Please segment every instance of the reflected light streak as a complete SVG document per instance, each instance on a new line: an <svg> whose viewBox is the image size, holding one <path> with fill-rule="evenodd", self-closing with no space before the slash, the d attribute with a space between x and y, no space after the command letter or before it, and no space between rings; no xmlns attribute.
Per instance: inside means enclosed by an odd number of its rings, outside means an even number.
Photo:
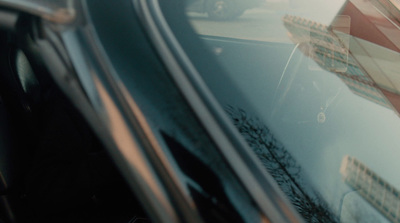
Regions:
<svg viewBox="0 0 400 223"><path fill-rule="evenodd" d="M283 201L280 199L275 199L278 201L279 205L281 208L282 212L284 212L287 217L288 215L290 222L295 222L299 220L295 218L292 213L293 213L293 210L290 210L287 205L285 205ZM270 222L266 220L265 220L265 222Z"/></svg>
<svg viewBox="0 0 400 223"><path fill-rule="evenodd" d="M156 196L157 204L161 204L163 210L168 209L167 211L170 215L170 217L174 213L169 204L169 203L158 186L158 182L153 178L153 173L149 168L145 158L140 151L139 147L132 137L123 117L108 93L104 87L98 79L94 77L94 81L99 93L99 95L103 102L108 115L108 126L116 144L120 153L122 154L124 159L128 161L129 164L135 172L135 173L139 175L142 181L136 183L142 184L142 188L146 190L150 189L150 194ZM176 216L173 217L176 219ZM153 202L156 200L152 200Z"/></svg>
<svg viewBox="0 0 400 223"><path fill-rule="evenodd" d="M157 156L160 160L162 162L163 166L168 173L169 177L173 179L175 186L179 187L180 191L184 191L188 194L190 193L186 188L182 186L178 177L173 169L170 164L170 162L164 153L152 131L150 126L148 124L144 115L138 106L134 101L130 95L127 89L123 86L121 86L120 89L122 92L130 107L138 121L147 138L157 154ZM195 208L195 203L190 199L184 199L190 207Z"/></svg>

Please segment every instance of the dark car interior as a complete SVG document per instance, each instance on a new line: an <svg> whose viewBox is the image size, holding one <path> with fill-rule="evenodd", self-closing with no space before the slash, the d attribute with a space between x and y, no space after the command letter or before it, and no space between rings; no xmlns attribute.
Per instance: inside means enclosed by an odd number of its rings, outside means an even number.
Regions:
<svg viewBox="0 0 400 223"><path fill-rule="evenodd" d="M77 110L57 86L52 79L42 60L34 40L40 36L35 29L40 26L40 20L34 17L0 9L1 24L0 31L0 155L0 223L39 222L148 222L143 210L122 177L116 169L96 136ZM64 154L58 154L57 140L65 141ZM47 152L43 152L43 144L48 146ZM82 152L68 147L83 148ZM87 191L88 184L93 191ZM70 122L74 123L74 127L69 127Z"/></svg>

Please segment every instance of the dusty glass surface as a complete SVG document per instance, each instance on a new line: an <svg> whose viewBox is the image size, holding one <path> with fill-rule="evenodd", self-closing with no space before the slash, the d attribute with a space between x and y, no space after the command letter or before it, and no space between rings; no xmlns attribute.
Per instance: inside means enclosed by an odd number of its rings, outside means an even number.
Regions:
<svg viewBox="0 0 400 223"><path fill-rule="evenodd" d="M400 31L398 1L392 0L365 1L361 0L340 1L322 0L265 0L239 7L234 0L193 0L187 2L186 15L191 25L227 73L222 74L210 73L200 73L231 119L234 124L305 220L309 222L400 222L400 179L397 172L399 168L400 128L399 112L400 104Z"/></svg>

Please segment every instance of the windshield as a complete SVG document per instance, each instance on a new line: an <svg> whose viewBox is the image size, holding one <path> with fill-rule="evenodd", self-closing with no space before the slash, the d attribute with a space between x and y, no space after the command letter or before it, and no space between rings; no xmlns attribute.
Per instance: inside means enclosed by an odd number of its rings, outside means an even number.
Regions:
<svg viewBox="0 0 400 223"><path fill-rule="evenodd" d="M362 0L242 0L188 0L185 4L186 19L201 41L178 32L182 21L172 24L176 20L170 19L171 27L205 81L238 130L303 218L309 222L400 222L399 200L400 178L396 172L399 168L400 128L399 110L400 106L400 40L400 13L397 0L366 1ZM196 47L206 49L203 55ZM212 67L219 66L221 70Z"/></svg>

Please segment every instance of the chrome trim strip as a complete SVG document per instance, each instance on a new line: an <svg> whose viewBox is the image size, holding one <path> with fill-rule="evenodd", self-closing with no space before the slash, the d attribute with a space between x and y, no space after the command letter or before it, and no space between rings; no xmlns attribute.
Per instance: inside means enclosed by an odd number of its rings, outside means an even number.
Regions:
<svg viewBox="0 0 400 223"><path fill-rule="evenodd" d="M246 189L260 209L269 219L272 222L303 222L299 215L294 209L276 183L266 170L262 166L257 158L237 131L233 131L234 128L232 124L227 118L223 110L206 85L202 80L200 75L176 39L164 18L157 0L133 0L136 10L155 47L177 85L198 117L204 125L209 134L213 139L220 151L227 159L230 166L240 179Z"/></svg>

